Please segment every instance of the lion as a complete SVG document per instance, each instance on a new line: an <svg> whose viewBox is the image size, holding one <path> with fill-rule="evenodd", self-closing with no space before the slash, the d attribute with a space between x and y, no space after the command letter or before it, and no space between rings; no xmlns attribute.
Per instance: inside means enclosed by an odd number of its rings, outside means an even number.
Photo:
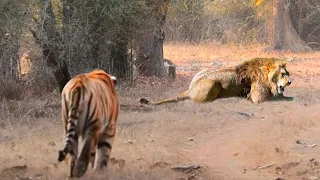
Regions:
<svg viewBox="0 0 320 180"><path fill-rule="evenodd" d="M283 95L285 88L291 84L290 73L287 71L286 66L287 61L282 59L270 58L255 58L244 62L234 67L218 70L203 69L194 76L189 86L188 90L178 95L178 98L172 98L154 102L151 102L144 98L140 99L140 103L143 104L159 105L161 104L181 101L189 99L197 103L201 103L210 102L218 98L239 97L245 97L255 104L268 100L273 100L280 97L286 99Z"/></svg>

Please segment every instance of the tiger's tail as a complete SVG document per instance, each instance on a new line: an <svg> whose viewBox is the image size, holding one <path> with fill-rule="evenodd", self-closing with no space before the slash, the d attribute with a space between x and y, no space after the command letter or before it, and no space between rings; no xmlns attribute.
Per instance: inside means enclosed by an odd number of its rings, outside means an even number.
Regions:
<svg viewBox="0 0 320 180"><path fill-rule="evenodd" d="M187 99L190 99L189 95L189 91L186 91L184 92L180 94L179 94L177 98L171 98L167 99L154 102L150 102L150 101L144 98L141 98L140 101L141 104L158 105L168 103L175 103L181 101L183 101Z"/></svg>
<svg viewBox="0 0 320 180"><path fill-rule="evenodd" d="M79 107L82 91L81 87L79 86L75 88L70 92L69 97L71 101L68 102L66 98L66 94L62 94L62 104L65 109L63 111L63 116L65 123L65 142L63 150L59 151L58 161L60 162L66 160L67 155L70 155L70 164L71 168L69 173L71 177L73 173L72 171L74 167L78 152L78 141L77 126L80 113L79 111Z"/></svg>

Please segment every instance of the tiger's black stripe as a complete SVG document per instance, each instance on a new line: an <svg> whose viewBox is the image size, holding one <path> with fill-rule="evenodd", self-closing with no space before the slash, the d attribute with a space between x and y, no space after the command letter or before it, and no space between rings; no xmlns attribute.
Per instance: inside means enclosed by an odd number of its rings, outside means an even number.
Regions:
<svg viewBox="0 0 320 180"><path fill-rule="evenodd" d="M98 148L98 149L102 147L106 147L110 149L112 149L111 145L109 144L111 143L105 142L98 142L97 146Z"/></svg>
<svg viewBox="0 0 320 180"><path fill-rule="evenodd" d="M92 121L87 124L87 128L91 128L91 126L96 125L94 124L98 122L98 119L96 119Z"/></svg>
<svg viewBox="0 0 320 180"><path fill-rule="evenodd" d="M81 86L79 86L75 88L71 93L72 93L70 97L71 99L71 113L73 114L75 109L76 112L79 108L80 99L82 90L81 91Z"/></svg>
<svg viewBox="0 0 320 180"><path fill-rule="evenodd" d="M106 132L105 131L102 135L107 137L110 138L115 136L115 134L110 134Z"/></svg>
<svg viewBox="0 0 320 180"><path fill-rule="evenodd" d="M72 110L71 116L69 116L73 119L77 119L79 117L75 114L77 113Z"/></svg>
<svg viewBox="0 0 320 180"><path fill-rule="evenodd" d="M65 107L64 107L66 112L67 112L66 116L68 114L69 110L68 104L67 103L66 98L67 97L63 96L63 99Z"/></svg>
<svg viewBox="0 0 320 180"><path fill-rule="evenodd" d="M74 121L72 120L74 119L69 119L68 122L69 125L70 123L70 127L75 127L76 125Z"/></svg>
<svg viewBox="0 0 320 180"><path fill-rule="evenodd" d="M72 139L67 139L66 142L66 146L68 146L68 147L72 145ZM67 149L65 150L69 153L71 152Z"/></svg>
<svg viewBox="0 0 320 180"><path fill-rule="evenodd" d="M92 118L88 119L91 106L93 94L90 94L89 101L87 107L88 105L87 109L86 120L90 121L91 119ZM89 116L92 117L92 116L93 115Z"/></svg>
<svg viewBox="0 0 320 180"><path fill-rule="evenodd" d="M96 112L97 108L97 107L98 106L94 105L92 112L88 120L92 120ZM89 113L88 112L88 114L89 114Z"/></svg>
<svg viewBox="0 0 320 180"><path fill-rule="evenodd" d="M73 127L69 129L68 128L67 133L70 133L75 131L75 127Z"/></svg>

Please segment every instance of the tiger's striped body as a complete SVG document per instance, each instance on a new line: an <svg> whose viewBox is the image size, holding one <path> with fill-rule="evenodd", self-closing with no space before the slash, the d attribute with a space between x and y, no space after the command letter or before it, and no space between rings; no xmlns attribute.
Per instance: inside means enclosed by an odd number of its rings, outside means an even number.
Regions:
<svg viewBox="0 0 320 180"><path fill-rule="evenodd" d="M107 74L101 70L95 70L91 72L78 75L69 81L64 88L62 92L62 115L65 131L65 145L63 150L59 151L58 161L64 161L68 155L70 169L69 174L70 177L80 177L85 174L89 161L94 165L94 169L98 170L106 166L108 162L110 154L116 131L116 124L119 108L119 104L117 94L115 90L115 86L116 78Z"/></svg>

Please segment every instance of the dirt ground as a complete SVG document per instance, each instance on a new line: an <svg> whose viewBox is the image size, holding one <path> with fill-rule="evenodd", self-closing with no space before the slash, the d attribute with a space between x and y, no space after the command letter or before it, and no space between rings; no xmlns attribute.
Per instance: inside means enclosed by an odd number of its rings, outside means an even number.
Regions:
<svg viewBox="0 0 320 180"><path fill-rule="evenodd" d="M167 44L164 49L165 57L171 60L178 65L176 80L169 80L153 78L145 79L137 79L135 85L130 87L122 86L117 87L121 104L121 109L118 121L116 138L111 155L111 160L107 171L94 173L90 168L82 179L104 179L127 180L131 179L174 180L268 180L277 179L296 180L320 179L320 123L319 119L320 99L320 52L301 54L264 52L262 47L234 47L209 44L194 45L176 44ZM0 105L0 179L40 179L67 179L67 164L57 162L58 151L63 145L63 128L61 120L59 95L54 92L48 95L40 97L28 97L19 101L13 101L3 100ZM266 102L256 105L243 98L237 98L219 99L213 102L204 104L197 104L189 100L175 104L168 104L155 107L139 106L139 99L143 97L154 100L175 96L187 88L193 75L199 70L205 67L216 69L232 66L240 62L255 57L276 57L289 59L287 67L294 82L285 90L285 95L294 97L293 101ZM173 167L191 166L196 164L200 167L183 171L173 169Z"/></svg>

